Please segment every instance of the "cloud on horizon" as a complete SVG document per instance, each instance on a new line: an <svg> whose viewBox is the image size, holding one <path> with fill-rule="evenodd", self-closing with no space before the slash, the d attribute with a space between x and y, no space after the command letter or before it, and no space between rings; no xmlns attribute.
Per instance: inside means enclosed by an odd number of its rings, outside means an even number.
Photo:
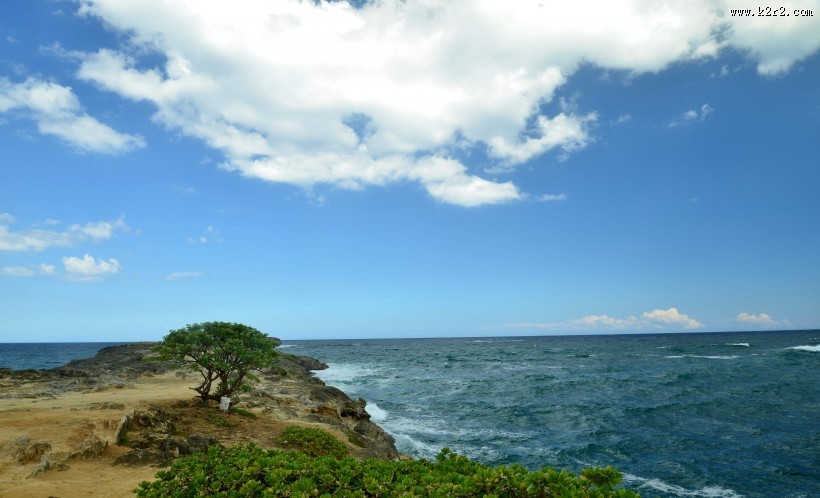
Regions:
<svg viewBox="0 0 820 498"><path fill-rule="evenodd" d="M787 319L779 320L774 320L771 316L766 313L754 314L744 312L738 314L735 319L742 324L757 327L768 327L791 326L791 322Z"/></svg>
<svg viewBox="0 0 820 498"><path fill-rule="evenodd" d="M686 315L679 312L677 308L672 307L666 310L656 309L651 311L643 312L640 317L632 316L625 318L619 318L606 315L588 315L584 317L563 322L534 323L529 322L506 323L503 328L547 330L585 330L592 331L615 330L679 329L690 329L703 328L704 324Z"/></svg>
<svg viewBox="0 0 820 498"><path fill-rule="evenodd" d="M222 168L253 178L308 188L324 184L348 190L408 181L419 183L435 200L469 207L531 198L510 181L481 178L456 158L454 151L473 146L486 148L490 163L482 171L508 172L527 161L556 150L560 160L590 144L597 113L568 108L549 116L541 111L582 63L633 73L659 72L674 62L714 57L724 50L737 49L756 62L760 75L780 75L820 47L820 32L804 19L735 19L727 16L733 1L591 2L554 3L542 8L540 2L517 3L474 0L440 2L385 0L354 8L346 2L248 1L239 6L225 2L194 0L77 0L79 15L99 20L109 29L123 36L123 44L85 53L70 52L72 59L80 61L77 77L125 98L154 105L154 120L171 131L199 139L223 155ZM161 67L145 65L145 54L165 60Z"/></svg>
<svg viewBox="0 0 820 498"><path fill-rule="evenodd" d="M169 281L174 281L187 278L199 277L205 274L201 272L174 272L164 277L164 280Z"/></svg>

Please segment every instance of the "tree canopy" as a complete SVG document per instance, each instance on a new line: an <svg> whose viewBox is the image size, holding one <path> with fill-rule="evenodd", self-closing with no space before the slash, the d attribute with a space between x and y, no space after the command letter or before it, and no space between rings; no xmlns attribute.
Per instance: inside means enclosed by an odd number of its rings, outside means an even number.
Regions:
<svg viewBox="0 0 820 498"><path fill-rule="evenodd" d="M202 383L197 387L191 388L198 393L204 404L209 400L218 400L235 392L249 390L248 381L256 380L251 371L267 368L275 362L277 354L275 348L279 345L280 341L246 325L226 322L206 322L188 325L184 328L171 331L156 348L162 359L177 361L180 365L195 371L199 371L203 378ZM215 384L215 391L211 392Z"/></svg>

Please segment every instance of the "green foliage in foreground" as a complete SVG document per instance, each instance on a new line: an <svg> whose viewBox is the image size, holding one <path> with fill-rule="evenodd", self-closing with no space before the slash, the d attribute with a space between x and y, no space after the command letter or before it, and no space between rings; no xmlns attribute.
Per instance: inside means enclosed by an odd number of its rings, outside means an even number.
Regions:
<svg viewBox="0 0 820 498"><path fill-rule="evenodd" d="M423 460L396 462L371 459L361 461L348 458L341 460L329 456L314 458L302 452L267 450L251 444L225 449L213 446L207 453L200 453L176 461L169 470L158 472L156 482L143 482L134 492L140 497L196 497L200 496L229 497L259 496L264 497L391 497L395 496L456 497L503 497L628 498L640 496L631 491L613 488L621 481L621 474L609 467L585 469L580 476L547 468L540 471L530 471L520 466L491 468L445 450L440 453L434 462Z"/></svg>
<svg viewBox="0 0 820 498"><path fill-rule="evenodd" d="M343 458L349 454L348 448L333 435L321 429L295 426L290 426L285 429L281 435L277 438L277 442L289 449L301 451L312 457L327 456L327 455L339 458Z"/></svg>

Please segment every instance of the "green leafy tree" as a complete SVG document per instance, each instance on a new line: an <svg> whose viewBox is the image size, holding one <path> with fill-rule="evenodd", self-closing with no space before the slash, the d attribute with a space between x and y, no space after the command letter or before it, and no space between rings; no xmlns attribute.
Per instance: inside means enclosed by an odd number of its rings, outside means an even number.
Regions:
<svg viewBox="0 0 820 498"><path fill-rule="evenodd" d="M209 400L218 400L237 391L243 392L250 390L249 382L257 380L252 371L269 367L275 362L277 354L275 348L280 342L253 328L242 324L223 322L206 322L186 326L185 328L171 331L157 347L157 351L162 359L176 361L182 366L201 373L203 378L202 383L197 387L190 388L198 393L204 404Z"/></svg>

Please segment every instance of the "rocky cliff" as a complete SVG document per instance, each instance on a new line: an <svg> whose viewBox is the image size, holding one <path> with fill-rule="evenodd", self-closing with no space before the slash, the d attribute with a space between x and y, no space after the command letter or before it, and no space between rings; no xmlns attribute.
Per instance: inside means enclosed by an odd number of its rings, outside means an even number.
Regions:
<svg viewBox="0 0 820 498"><path fill-rule="evenodd" d="M25 481L35 480L48 474L53 481L69 473L73 466L94 463L110 467L104 473L116 475L116 469L150 468L167 465L176 457L202 450L213 444L228 446L241 442L254 442L266 448L278 448L277 438L286 427L294 425L321 428L333 434L350 448L350 455L359 458L399 459L392 437L371 421L363 399L355 400L311 375L311 371L328 367L314 359L281 354L275 368L257 373L259 380L250 392L238 396L235 405L243 410L238 413L223 413L214 405L202 407L190 387L197 385L198 372L178 370L171 362L152 361L151 342L103 348L95 357L76 361L52 370L0 371L0 475L6 474L0 487L0 497L28 492Z"/></svg>

